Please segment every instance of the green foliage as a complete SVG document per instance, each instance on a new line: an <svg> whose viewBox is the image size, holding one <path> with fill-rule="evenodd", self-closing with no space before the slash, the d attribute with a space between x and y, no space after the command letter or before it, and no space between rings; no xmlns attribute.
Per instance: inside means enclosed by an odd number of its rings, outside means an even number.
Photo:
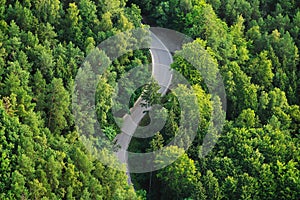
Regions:
<svg viewBox="0 0 300 200"><path fill-rule="evenodd" d="M102 77L98 79L100 80L99 81L96 90L96 96L95 98L97 103L96 104L96 110L98 118L99 124L100 122L101 127L105 127L107 124L108 119L107 114L110 108L111 108L113 92L114 92L113 88L108 84L106 79Z"/></svg>
<svg viewBox="0 0 300 200"><path fill-rule="evenodd" d="M202 177L203 181L203 184L205 188L207 200L208 199L216 200L221 199L221 191L219 187L218 179L214 177L213 172L209 170L208 170L206 175Z"/></svg>
<svg viewBox="0 0 300 200"><path fill-rule="evenodd" d="M300 80L299 63L300 5L298 1L234 0L154 0L81 0L71 1L49 0L28 0L22 1L0 0L0 199L271 199L300 199L300 193L300 124ZM167 161L179 156L175 162L157 171L133 176L134 186L128 185L126 174L103 165L85 147L80 136L93 140L98 140L93 124L95 119L82 113L77 116L72 115L71 101L80 101L89 107L89 97L94 97L97 119L105 135L112 141L119 131L111 112L112 98L118 95L115 90L116 82L132 69L151 60L147 49L127 52L128 48L145 41L134 41L130 44L125 42L130 35L122 34L111 44L118 53L128 52L114 61L102 77L95 77L94 67L111 62L104 53L95 46L112 35L141 26L141 19L146 23L179 31L190 36L196 40L183 46L183 50L175 53L172 68L182 74L191 84L191 90L182 85L162 98L158 91L161 87L154 81L137 91L128 79L118 85L128 88L127 93L132 96L130 106L142 94L146 107L159 103L168 110L166 125L152 138L140 140L135 139L130 147L135 152L149 152L160 149L166 154L156 155L155 165L165 165ZM215 147L205 158L201 157L203 139L208 131L217 132L211 126L224 117L220 99L209 94L209 85L215 84L217 69L221 72L227 96L226 124ZM178 135L184 136L187 130L181 127L181 109L179 103L180 97L185 97L184 105L188 107L187 115L190 121L199 120L195 141L181 139L180 144L192 143L187 151L167 144ZM76 74L81 75L83 94L71 100ZM99 153L103 158L112 162L117 161L104 150ZM210 121L212 113L219 113L215 121ZM95 86L96 94L90 94L90 85ZM146 79L139 73L132 78ZM88 54L90 62L82 63ZM105 63L99 64L99 56ZM74 117L80 120L74 125ZM190 62L185 61L185 57L191 58ZM200 114L194 113L196 107Z"/></svg>
<svg viewBox="0 0 300 200"><path fill-rule="evenodd" d="M142 106L146 107L146 108L156 104L159 104L161 99L161 94L158 92L160 88L159 84L154 80L152 79L150 83L146 85L142 95L142 99L146 102L144 104L142 101Z"/></svg>
<svg viewBox="0 0 300 200"><path fill-rule="evenodd" d="M84 146L74 125L74 121L70 106L75 77L84 59L84 55L92 52L95 45L109 36L126 29L132 29L141 18L137 7L125 8L125 2L98 1L82 0L73 2L56 0L52 1L27 0L25 1L0 1L0 135L0 199L139 199L132 186L128 185L126 174L106 167L98 161ZM106 114L110 108L111 99L113 90L104 78L99 84L96 97L98 108L99 117L107 126L108 120ZM112 140L116 134L115 127L106 126L105 131ZM101 14L101 8L106 6L106 16ZM110 156L103 154L107 159L114 160ZM141 53L141 60L145 60L143 53ZM136 16L132 20L130 16ZM137 57L135 62L140 61ZM105 23L111 21L110 25ZM104 93L107 98L103 98Z"/></svg>
<svg viewBox="0 0 300 200"><path fill-rule="evenodd" d="M243 110L241 114L237 117L236 121L236 125L242 128L242 127L249 128L253 128L259 125L259 120L256 115L255 117L255 113L254 111L250 109L245 109L247 110Z"/></svg>
<svg viewBox="0 0 300 200"><path fill-rule="evenodd" d="M67 127L67 120L66 120L68 113L69 109L68 108L70 104L69 94L68 93L64 87L61 79L58 79L54 78L49 86L47 99L49 100L48 106L49 104L47 116L48 116L48 123L47 125L50 130L55 133L60 133L63 129Z"/></svg>
<svg viewBox="0 0 300 200"><path fill-rule="evenodd" d="M176 178L183 172L191 172L184 164L180 165L181 158L169 166L156 172L156 177L152 182L159 186L152 186L148 195L148 199L157 199L162 197L168 199L298 199L300 195L297 184L299 180L299 83L299 24L299 3L295 2L253 0L253 1L238 0L220 1L216 0L198 1L153 1L145 0L139 1L131 0L130 3L134 3L140 6L145 21L151 24L173 29L187 34L196 40L184 46L182 50L175 53L172 68L184 76L192 86L197 97L200 113L200 124L197 135L192 145L187 152L188 158L194 161L197 170L202 176L193 175L201 187L197 196L187 195L178 186L184 187L186 177L181 177L181 183L176 183ZM199 158L203 138L207 132L214 102L208 94L209 77L214 77L213 66L218 66L224 82L227 98L226 126L213 151L206 158ZM175 92L171 91L165 98L165 106L169 112L166 124L161 133L165 145L178 134L182 132L179 122L180 110ZM202 64L204 59L200 59L195 56L200 51L213 57L212 62ZM136 179L142 188L148 188L149 177L145 176ZM161 147L160 139L150 141L152 146L157 143ZM164 147L171 155L176 154L174 149L171 154L170 147ZM203 68L204 73L199 73L197 67ZM188 62L183 58L187 56L192 59ZM162 184L167 187L161 188ZM187 94L182 90L183 95ZM162 158L158 156L162 163Z"/></svg>
<svg viewBox="0 0 300 200"><path fill-rule="evenodd" d="M199 188L197 186L198 181L197 180L199 174L197 174L195 165L193 160L192 160L185 154L183 150L175 146L171 146L164 149L161 155L157 155L155 162L158 166L163 166L171 160L179 156L180 156L175 162L168 166L160 170L156 175L157 177L166 187L163 188L162 194L162 198L174 199L191 197L192 194L196 193Z"/></svg>

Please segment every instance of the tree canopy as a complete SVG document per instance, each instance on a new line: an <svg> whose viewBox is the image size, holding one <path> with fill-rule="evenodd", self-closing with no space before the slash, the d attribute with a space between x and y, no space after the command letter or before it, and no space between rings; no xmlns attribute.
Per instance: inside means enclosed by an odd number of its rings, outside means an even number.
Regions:
<svg viewBox="0 0 300 200"><path fill-rule="evenodd" d="M0 0L0 199L216 199L287 199L296 200L300 199L300 62L299 58L300 38L300 1L267 0L121 0L23 0ZM194 39L173 54L172 70L181 74L191 86L179 85L177 90L169 90L164 97L158 93L159 86L154 79L139 88L133 88L134 82L125 75L136 67L151 64L151 55L148 49L130 51L111 62L101 76L96 76L92 66L104 64L97 62L100 56L104 62L110 62L101 49L94 47L113 35L137 28L147 26L141 23L172 29L185 34ZM84 123L97 121L106 138L112 141L121 130L113 115L113 106L121 110L117 117L123 117L140 97L145 100L145 108L159 103L167 113L165 125L150 138L132 138L129 148L130 152L147 153L158 150L163 152L154 156L154 165L160 166L175 158L175 162L159 170L147 173L131 174L133 185L128 185L128 174L105 165L86 147L82 138L91 140L100 146L104 143L95 132L95 128ZM88 97L78 95L78 99L71 98L75 87L75 78L78 74L85 80L96 79L80 86L88 96L90 84L94 84L96 91L93 95L96 120L85 113L76 116L72 112L72 101L79 100L89 107ZM185 115L199 123L192 142L187 130L181 127L182 113L180 99L186 96L184 104L190 109ZM217 76L218 70L225 86L227 105L226 114L222 109L226 106L220 98L211 94L209 84L213 84ZM120 53L133 46L125 39L130 36L122 33L119 38L110 44ZM204 158L202 154L205 137L209 132L217 141L213 149ZM221 134L217 136L215 129L210 129L218 122L211 116L219 112L218 119L227 118ZM128 108L114 102L123 93L129 97ZM99 155L113 164L119 162L103 148ZM187 150L169 143L175 138L182 145L191 144ZM147 113L139 124L141 129L151 122ZM200 62L199 51L211 58L210 62ZM132 79L146 79L140 70ZM117 86L127 88L119 92ZM75 117L81 119L75 124ZM92 59L86 61L87 56ZM187 61L188 56L193 59Z"/></svg>

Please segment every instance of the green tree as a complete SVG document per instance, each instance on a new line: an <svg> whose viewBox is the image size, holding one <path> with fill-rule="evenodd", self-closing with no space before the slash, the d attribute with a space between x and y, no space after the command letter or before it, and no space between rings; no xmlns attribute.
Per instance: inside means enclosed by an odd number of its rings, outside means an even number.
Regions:
<svg viewBox="0 0 300 200"><path fill-rule="evenodd" d="M75 2L73 3L69 3L68 8L66 11L66 16L61 23L61 26L62 24L61 30L65 30L63 32L63 34L61 34L62 39L66 39L73 42L81 47L83 36L82 29L82 25L83 27L81 20L80 12L76 3ZM69 37L65 38L65 36L66 35Z"/></svg>
<svg viewBox="0 0 300 200"><path fill-rule="evenodd" d="M61 5L59 0L49 1L51 0L40 1L42 0L33 0L33 2L35 14L41 22L45 23L48 22L52 24L56 22L57 18L58 20L60 16L59 11Z"/></svg>
<svg viewBox="0 0 300 200"><path fill-rule="evenodd" d="M249 52L247 48L247 41L244 36L244 19L242 16L238 16L237 19L236 23L231 27L230 34L232 36L234 48L236 49L236 53L237 59L238 64L243 64L249 60Z"/></svg>
<svg viewBox="0 0 300 200"><path fill-rule="evenodd" d="M222 195L225 197L223 198L228 200L232 199L236 199L240 198L238 197L236 192L237 188L237 181L234 177L228 176L224 181L222 185Z"/></svg>
<svg viewBox="0 0 300 200"><path fill-rule="evenodd" d="M292 160L291 160L287 163L282 163L278 160L275 167L276 169L277 184L278 194L278 198L283 199L287 198L290 199L297 199L299 195L299 181L300 183L299 175L300 171L296 168L297 164L297 163Z"/></svg>
<svg viewBox="0 0 300 200"><path fill-rule="evenodd" d="M114 91L114 89L107 83L107 79L104 77L100 77L99 80L96 91L96 111L98 119L99 122L101 127L105 127L106 126L108 122L108 118L107 114L110 109L111 109L112 103L112 98Z"/></svg>
<svg viewBox="0 0 300 200"><path fill-rule="evenodd" d="M103 31L108 31L112 29L113 25L112 21L111 17L112 19L112 14L109 12L107 12L103 14L100 22L102 32Z"/></svg>
<svg viewBox="0 0 300 200"><path fill-rule="evenodd" d="M151 105L159 104L161 100L161 94L158 92L160 88L159 84L153 79L152 79L150 83L146 85L144 90L142 94L142 99L146 102L142 102L141 105L147 108L148 107L153 106Z"/></svg>
<svg viewBox="0 0 300 200"><path fill-rule="evenodd" d="M229 115L230 119L231 118L235 117L244 109L252 108L255 112L257 109L257 89L258 87L250 82L250 78L242 71L240 67L236 62L233 62L226 66L222 69L222 73L224 77L224 83L228 98L228 110L230 114Z"/></svg>
<svg viewBox="0 0 300 200"><path fill-rule="evenodd" d="M97 16L97 8L94 2L89 0L79 0L78 6L79 10L79 13L81 17L80 20L82 23L84 31L84 35L87 37L93 37L95 33L97 33L99 29L100 22Z"/></svg>
<svg viewBox="0 0 300 200"><path fill-rule="evenodd" d="M58 79L54 78L48 88L48 94L47 99L49 99L49 105L47 108L48 112L47 113L47 125L48 127L53 133L58 134L64 129L67 127L68 123L66 119L69 114L69 110L70 100L69 94L64 87L61 79Z"/></svg>
<svg viewBox="0 0 300 200"><path fill-rule="evenodd" d="M11 4L7 9L7 17L11 19L15 19L17 24L24 30L29 31L33 31L37 29L38 19L34 15L31 9L27 7L22 5L19 1L16 1L13 7Z"/></svg>
<svg viewBox="0 0 300 200"><path fill-rule="evenodd" d="M257 116L256 116L254 111L250 109L245 109L247 110L243 110L236 120L236 123L238 127L253 128L259 125L259 120Z"/></svg>
<svg viewBox="0 0 300 200"><path fill-rule="evenodd" d="M171 160L177 157L179 157L175 162L167 166L159 171L156 175L159 180L166 186L163 190L162 197L169 198L187 198L191 196L195 191L196 187L198 182L197 177L199 176L198 174L193 160L192 160L185 154L183 150L175 146L171 146L164 149L162 154L156 156L155 163L159 166L163 166Z"/></svg>
<svg viewBox="0 0 300 200"><path fill-rule="evenodd" d="M249 67L244 71L248 71L249 69L249 73L252 78L251 80L256 84L260 85L260 87L264 90L268 89L272 86L273 80L274 75L272 71L272 64L271 60L269 60L267 56L268 52L266 51L264 51L260 53L259 56L251 60L251 63Z"/></svg>
<svg viewBox="0 0 300 200"><path fill-rule="evenodd" d="M43 77L42 73L39 70L34 74L33 79L33 84L35 84L31 87L33 88L32 91L35 97L33 99L36 103L35 109L38 111L39 111L43 112L46 106L46 101L45 97L46 91L46 82Z"/></svg>
<svg viewBox="0 0 300 200"><path fill-rule="evenodd" d="M276 183L274 183L274 175L271 170L270 164L266 164L264 163L260 171L258 179L259 183L259 189L260 187L259 194L260 198L263 199L272 199L276 192Z"/></svg>
<svg viewBox="0 0 300 200"><path fill-rule="evenodd" d="M17 198L21 199L22 198L28 198L28 190L25 186L26 180L25 182L25 177L18 171L17 170L12 173L12 179L11 190L13 195L14 193L14 197Z"/></svg>
<svg viewBox="0 0 300 200"><path fill-rule="evenodd" d="M39 69L41 72L47 83L50 83L53 78L53 74L54 70L53 69L55 64L53 59L52 50L48 47L38 44L38 45L33 47L29 49L29 60L33 62L33 70L37 71Z"/></svg>
<svg viewBox="0 0 300 200"><path fill-rule="evenodd" d="M205 188L205 193L207 197L207 199L216 200L221 199L221 191L219 186L218 179L214 177L214 175L212 171L208 170L206 175L202 177L203 181L203 184Z"/></svg>
<svg viewBox="0 0 300 200"><path fill-rule="evenodd" d="M34 179L34 180L29 182L30 188L30 194L32 195L28 196L33 199L41 199L45 195L47 191L45 187L44 187L42 183L40 183L38 179Z"/></svg>
<svg viewBox="0 0 300 200"><path fill-rule="evenodd" d="M150 144L150 151L149 149L150 153L152 151L156 151L161 149L164 145L164 139L162 135L158 132L151 141Z"/></svg>

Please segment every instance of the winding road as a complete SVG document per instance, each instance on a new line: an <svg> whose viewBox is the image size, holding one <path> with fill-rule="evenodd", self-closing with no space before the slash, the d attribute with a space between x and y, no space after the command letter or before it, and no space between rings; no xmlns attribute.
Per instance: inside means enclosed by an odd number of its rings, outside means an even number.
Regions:
<svg viewBox="0 0 300 200"><path fill-rule="evenodd" d="M150 30L151 38L151 42L150 51L152 59L152 76L158 83L161 87L159 91L162 95L165 95L171 82L172 78L172 71L169 65L173 62L173 58L165 44L152 32ZM132 137L139 123L144 116L146 111L152 108L147 108L141 107L141 103L143 100L139 98L134 105L130 110L130 115L126 114L123 118L123 124L121 128L121 133L117 135L115 139L116 143L120 148L116 153L117 156L120 162L126 164L127 169L128 183L132 184L128 166L127 162L128 158L127 150L130 143Z"/></svg>

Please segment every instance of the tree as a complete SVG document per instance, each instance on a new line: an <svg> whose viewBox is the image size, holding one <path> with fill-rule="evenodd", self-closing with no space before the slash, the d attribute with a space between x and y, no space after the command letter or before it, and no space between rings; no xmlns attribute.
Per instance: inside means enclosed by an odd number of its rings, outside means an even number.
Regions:
<svg viewBox="0 0 300 200"><path fill-rule="evenodd" d="M107 114L110 109L111 109L112 103L112 98L114 90L107 82L107 79L104 77L100 77L99 80L96 90L96 111L99 123L100 123L100 126L104 128L108 123L108 116Z"/></svg>
<svg viewBox="0 0 300 200"><path fill-rule="evenodd" d="M280 32L276 29L269 35L268 39L271 45L270 49L271 55L271 59L273 63L275 77L274 75L274 86L280 88L281 90L286 92L289 102L292 103L296 102L296 98L297 84L296 77L297 71L296 69L299 62L299 58L298 49L295 45L293 39L287 31L282 37Z"/></svg>
<svg viewBox="0 0 300 200"><path fill-rule="evenodd" d="M52 24L58 21L55 20L59 19L60 15L59 13L60 5L60 1L58 0L47 0L43 1L39 0L34 0L33 2L35 14L41 22L45 23L48 22Z"/></svg>
<svg viewBox="0 0 300 200"><path fill-rule="evenodd" d="M298 105L294 105L290 106L288 113L292 120L291 127L292 131L290 132L297 134L299 134L300 132L299 133L300 127L300 109Z"/></svg>
<svg viewBox="0 0 300 200"><path fill-rule="evenodd" d="M39 69L34 75L33 78L33 91L34 97L33 99L36 103L35 109L38 111L44 112L46 110L44 110L46 106L46 101L45 97L46 91L46 82L43 77Z"/></svg>
<svg viewBox="0 0 300 200"><path fill-rule="evenodd" d="M228 32L228 28L227 24L220 20L216 15L211 6L211 5L202 2L198 4L200 5L195 5L190 13L187 14L186 19L186 25L185 32L192 37L199 37L207 42L207 46L211 49L211 53L213 53L213 56L218 59L219 64L225 64L229 58L235 57L235 54L232 42L232 36Z"/></svg>
<svg viewBox="0 0 300 200"><path fill-rule="evenodd" d="M235 45L237 58L236 57L238 64L243 64L249 60L249 52L247 48L247 41L244 37L244 28L245 28L243 24L244 23L244 19L242 16L238 16L237 18L237 22L231 27L230 34L233 38L233 44Z"/></svg>
<svg viewBox="0 0 300 200"><path fill-rule="evenodd" d="M87 56L95 47L95 42L93 38L92 37L88 37L85 43L85 52Z"/></svg>
<svg viewBox="0 0 300 200"><path fill-rule="evenodd" d="M142 95L142 99L146 102L144 104L142 101L142 106L147 108L153 105L158 104L160 103L161 99L161 94L158 92L160 88L159 84L154 80L152 79L150 83L146 85Z"/></svg>
<svg viewBox="0 0 300 200"><path fill-rule="evenodd" d="M299 181L300 183L299 175L299 171L296 167L297 163L292 160L286 163L283 163L277 160L277 162L275 166L277 177L278 184L277 185L278 194L278 198L283 198L294 199L298 198L299 194L300 194L299 189Z"/></svg>
<svg viewBox="0 0 300 200"><path fill-rule="evenodd" d="M130 30L133 29L134 26L133 25L127 18L124 14L120 14L118 22L118 28L122 31Z"/></svg>
<svg viewBox="0 0 300 200"><path fill-rule="evenodd" d="M2 15L3 16L5 15L3 15L6 7L5 4L6 0L1 0L0 6L1 4L0 9L0 14L1 18L0 19L4 20L3 19Z"/></svg>
<svg viewBox="0 0 300 200"><path fill-rule="evenodd" d="M28 198L28 191L26 187L25 186L25 177L17 170L12 173L12 182L11 186L12 190L11 191L15 198L20 198L18 199L24 198Z"/></svg>
<svg viewBox="0 0 300 200"><path fill-rule="evenodd" d="M59 180L62 175L62 168L61 163L60 163L54 159L56 158L53 155L48 158L47 163L45 168L46 168L45 170L47 174L47 179L50 185L52 191L55 190L57 190L59 186Z"/></svg>
<svg viewBox="0 0 300 200"><path fill-rule="evenodd" d="M238 117L236 121L237 126L242 128L243 127L249 128L253 128L257 126L259 124L259 120L257 116L256 116L254 111L250 109L246 109L245 111L244 109Z"/></svg>
<svg viewBox="0 0 300 200"><path fill-rule="evenodd" d="M258 179L260 191L259 193L259 197L262 199L267 199L271 200L275 194L276 192L276 183L274 183L274 175L271 170L271 164L268 164L264 163L261 168Z"/></svg>
<svg viewBox="0 0 300 200"><path fill-rule="evenodd" d="M237 190L238 190L237 192L239 196L238 198L245 199L256 199L258 196L258 192L259 188L258 187L257 180L254 178L250 176L246 173L241 174L243 175L239 175L238 185Z"/></svg>
<svg viewBox="0 0 300 200"><path fill-rule="evenodd" d="M199 71L193 67L191 63L189 63L183 58L181 56L175 55L174 59L174 63L172 63L171 67L184 76L190 83L194 85L195 84L203 84L203 79Z"/></svg>
<svg viewBox="0 0 300 200"><path fill-rule="evenodd" d="M154 137L151 141L150 144L150 148L149 150L150 152L159 150L163 147L164 143L164 139L162 135L158 132L159 133L156 133Z"/></svg>
<svg viewBox="0 0 300 200"><path fill-rule="evenodd" d="M47 107L48 112L47 113L47 125L50 130L54 133L57 134L61 133L62 130L67 127L68 123L66 119L69 114L70 97L63 85L62 79L58 79L54 78L48 88L48 95L47 97L50 101L48 106Z"/></svg>
<svg viewBox="0 0 300 200"><path fill-rule="evenodd" d="M268 52L266 51L264 51L260 53L259 56L251 60L251 63L247 70L252 78L252 80L254 83L259 85L262 89L262 90L266 90L270 88L272 86L273 80L274 75L272 71L272 64L271 60L269 60L267 56Z"/></svg>
<svg viewBox="0 0 300 200"><path fill-rule="evenodd" d="M112 14L109 12L107 12L103 14L102 17L101 22L100 20L101 30L106 31L108 31L112 29L113 25L111 18L112 18Z"/></svg>
<svg viewBox="0 0 300 200"><path fill-rule="evenodd" d="M38 45L33 47L29 49L29 60L33 62L33 70L36 71L37 71L38 68L41 72L47 83L50 83L53 78L53 74L54 70L53 71L54 65L52 53L52 50L48 47L38 44Z"/></svg>
<svg viewBox="0 0 300 200"><path fill-rule="evenodd" d="M84 31L84 35L85 35L88 37L92 37L98 32L99 28L100 22L97 16L97 8L94 2L89 0L79 0L78 9L79 7L79 13L81 17L80 20L83 26Z"/></svg>
<svg viewBox="0 0 300 200"><path fill-rule="evenodd" d="M166 122L166 124L164 128L164 135L168 138L167 142L168 142L173 139L176 135L178 130L178 120L176 115L173 110L170 110L169 113L168 118Z"/></svg>
<svg viewBox="0 0 300 200"><path fill-rule="evenodd" d="M250 108L254 110L255 112L257 109L257 89L258 87L250 82L250 78L244 73L236 62L233 62L226 66L222 69L222 73L224 77L224 83L226 90L228 98L228 110L230 114L229 117L232 118L238 116L243 109L247 109Z"/></svg>
<svg viewBox="0 0 300 200"><path fill-rule="evenodd" d="M224 181L222 185L222 195L226 198L223 198L228 200L232 199L236 199L240 198L238 197L236 192L237 188L237 181L234 177L228 176Z"/></svg>
<svg viewBox="0 0 300 200"><path fill-rule="evenodd" d="M130 8L124 8L126 9L125 12L126 17L133 23L134 27L140 27L142 19L141 12L140 8L137 5L133 4L132 4Z"/></svg>
<svg viewBox="0 0 300 200"><path fill-rule="evenodd" d="M175 162L167 166L159 171L156 175L159 180L166 186L163 190L164 192L162 193L163 197L170 198L188 198L191 194L195 192L195 188L200 189L196 187L198 182L197 178L198 176L195 165L193 160L192 160L185 154L183 150L175 146L171 146L164 148L162 153L156 156L155 162L157 166L163 166L175 158L179 157Z"/></svg>
<svg viewBox="0 0 300 200"><path fill-rule="evenodd" d="M221 191L219 187L218 179L214 177L214 175L212 171L208 170L206 175L202 177L203 181L203 184L205 188L205 193L207 197L207 199L216 200L221 199Z"/></svg>
<svg viewBox="0 0 300 200"><path fill-rule="evenodd" d="M294 17L293 20L291 33L293 36L293 38L298 38L296 37L299 35L300 31L300 11L297 11L297 12ZM299 48L300 41L296 39L295 40L295 42Z"/></svg>
<svg viewBox="0 0 300 200"><path fill-rule="evenodd" d="M45 187L44 187L42 183L40 183L38 179L34 179L34 180L29 182L30 188L30 198L35 199L39 199L43 197L46 193L47 191Z"/></svg>
<svg viewBox="0 0 300 200"><path fill-rule="evenodd" d="M69 3L69 7L66 11L66 16L61 23L63 27L62 28L64 34L61 34L61 37L64 37L64 35L67 35L67 41L71 41L75 43L77 45L81 46L82 42L81 44L83 38L82 27L83 26L81 20L80 12L75 2L73 3ZM67 27L69 28L64 28Z"/></svg>
<svg viewBox="0 0 300 200"><path fill-rule="evenodd" d="M7 11L8 18L15 19L17 24L24 30L31 31L35 31L37 27L36 27L38 23L38 19L34 15L31 9L21 4L20 2L16 1L13 8L12 5L10 5L8 6Z"/></svg>
<svg viewBox="0 0 300 200"><path fill-rule="evenodd" d="M211 95L205 93L205 92L199 85L195 85L194 84L193 89L197 98L197 100L199 108L200 120L200 124L199 126L201 131L203 131L207 129L209 124L208 123L211 117L212 111L213 107L212 109Z"/></svg>
<svg viewBox="0 0 300 200"><path fill-rule="evenodd" d="M3 89L2 94L3 95L12 99L16 98L16 100L12 106L14 106L16 111L21 119L23 119L26 117L27 113L33 109L34 105L35 104L31 103L32 97L28 94L30 93L30 89L28 85L29 81L29 72L25 70L21 69L20 65L18 61L14 61L16 62L10 62L8 66L7 71L8 74L4 81L4 85Z"/></svg>

